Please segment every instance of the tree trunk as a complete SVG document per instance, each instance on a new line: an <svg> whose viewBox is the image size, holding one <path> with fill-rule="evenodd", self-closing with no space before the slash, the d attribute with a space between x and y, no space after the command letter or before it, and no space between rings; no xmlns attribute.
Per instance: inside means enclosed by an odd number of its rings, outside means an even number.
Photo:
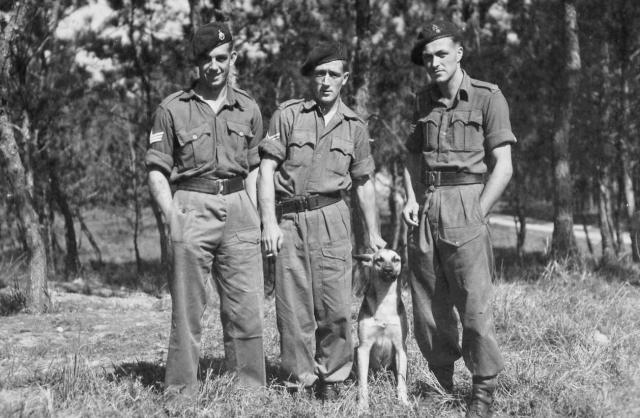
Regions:
<svg viewBox="0 0 640 418"><path fill-rule="evenodd" d="M79 223L82 231L87 237L95 253L96 253L97 261L100 266L103 265L103 260L101 251L93 235L87 226L81 214L80 210L77 210L75 213Z"/></svg>
<svg viewBox="0 0 640 418"><path fill-rule="evenodd" d="M49 168L50 172L50 178L51 192L58 208L63 216L65 225L65 242L66 246L65 267L65 276L72 279L76 277L81 267L78 252L77 243L73 218L73 214L69 206L67 197L60 186L59 180L55 165L52 161Z"/></svg>
<svg viewBox="0 0 640 418"><path fill-rule="evenodd" d="M127 134L130 157L130 169L131 183L133 195L134 216L133 223L133 241L137 272L139 273L142 269L142 261L140 253L138 240L140 228L141 212L138 180L137 157L135 150L135 139L133 131L133 126L131 126Z"/></svg>
<svg viewBox="0 0 640 418"><path fill-rule="evenodd" d="M561 99L556 118L553 140L554 172L554 228L552 240L552 253L554 258L564 258L576 256L578 252L573 227L573 216L572 207L573 191L570 164L570 146L571 124L573 113L573 103L578 83L578 77L581 66L579 44L577 29L577 15L574 0L567 0L563 1L564 9L564 22L566 63L563 78L563 84L559 90Z"/></svg>
<svg viewBox="0 0 640 418"><path fill-rule="evenodd" d="M613 113L610 97L612 75L610 71L610 59L609 42L605 41L602 45L601 52L601 68L603 80L602 85L600 106L601 110L600 127L600 138L596 142L599 146L598 153L601 161L597 170L597 181L598 221L601 234L602 257L601 263L606 265L614 261L619 250L614 234L614 226L612 218L611 189L612 185L611 174L611 162L610 157L613 153L609 150L615 143L611 118Z"/></svg>
<svg viewBox="0 0 640 418"><path fill-rule="evenodd" d="M32 312L43 313L50 307L50 299L47 287L47 259L44 240L39 229L38 217L33 207L31 196L27 192L24 169L19 154L12 126L8 119L5 109L0 107L0 153L6 161L7 171L9 183L13 191L18 216L24 228L26 241L29 249L30 260L29 265L30 272L27 285L27 309Z"/></svg>

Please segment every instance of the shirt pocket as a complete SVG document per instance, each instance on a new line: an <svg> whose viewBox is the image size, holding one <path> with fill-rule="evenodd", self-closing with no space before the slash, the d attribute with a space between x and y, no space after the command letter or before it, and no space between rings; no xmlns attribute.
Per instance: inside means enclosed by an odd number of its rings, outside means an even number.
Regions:
<svg viewBox="0 0 640 418"><path fill-rule="evenodd" d="M230 121L226 121L230 149L233 150L233 156L237 162L243 166L247 166L247 151L250 143L253 137L250 126L238 122Z"/></svg>
<svg viewBox="0 0 640 418"><path fill-rule="evenodd" d="M419 119L417 125L419 126L415 129L418 129L422 136L422 150L428 152L438 150L438 141L440 118L440 114L430 114L425 117Z"/></svg>
<svg viewBox="0 0 640 418"><path fill-rule="evenodd" d="M330 153L329 157L327 160L327 167L332 171L342 176L346 175L349 169L353 157L354 149L354 143L349 139L338 137L331 138Z"/></svg>
<svg viewBox="0 0 640 418"><path fill-rule="evenodd" d="M289 139L287 146L287 164L291 166L311 165L315 143L315 132L311 131L293 131Z"/></svg>
<svg viewBox="0 0 640 418"><path fill-rule="evenodd" d="M200 167L209 162L213 161L215 157L215 144L210 125L208 123L204 123L193 128L180 130L177 132L177 136L179 147L177 154L177 164L179 171Z"/></svg>
<svg viewBox="0 0 640 418"><path fill-rule="evenodd" d="M484 139L482 126L483 122L482 110L460 110L453 112L451 123L453 136L452 151L482 151Z"/></svg>

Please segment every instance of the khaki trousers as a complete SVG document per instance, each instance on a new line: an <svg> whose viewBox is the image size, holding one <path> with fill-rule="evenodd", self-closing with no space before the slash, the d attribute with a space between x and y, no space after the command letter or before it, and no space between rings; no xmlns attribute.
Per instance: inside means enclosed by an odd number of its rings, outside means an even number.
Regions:
<svg viewBox="0 0 640 418"><path fill-rule="evenodd" d="M292 383L310 386L319 378L326 382L339 382L347 378L352 366L353 352L350 317L351 293L351 266L350 215L345 201L340 202L312 211L285 214L279 224L284 236L282 248L276 259L276 280L275 284L276 298L277 324L280 335L282 367L287 379Z"/></svg>
<svg viewBox="0 0 640 418"><path fill-rule="evenodd" d="M441 187L428 191L421 211L420 226L412 232L410 243L410 264L415 277L411 283L414 318L415 336L422 353L431 366L443 366L453 364L461 355L473 376L494 376L504 368L503 361L497 345L491 306L494 262L489 230L479 204L479 197L483 189L483 184ZM460 346L457 317L453 307L455 307L462 325L462 343Z"/></svg>
<svg viewBox="0 0 640 418"><path fill-rule="evenodd" d="M198 390L197 381L202 326L201 321L206 305L206 281L213 276L220 299L220 318L222 323L226 365L238 375L239 384L245 386L265 385L265 368L263 346L263 278L260 242L260 223L256 209L244 190L227 195L215 195L179 190L174 195L172 215L170 221L171 238L173 243L173 275L170 285L172 301L172 321L165 380L167 389L193 393Z"/></svg>

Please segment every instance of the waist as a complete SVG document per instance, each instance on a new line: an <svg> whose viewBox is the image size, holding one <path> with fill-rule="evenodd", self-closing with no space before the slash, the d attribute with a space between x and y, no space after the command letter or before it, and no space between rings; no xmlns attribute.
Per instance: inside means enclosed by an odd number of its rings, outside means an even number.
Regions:
<svg viewBox="0 0 640 418"><path fill-rule="evenodd" d="M427 187L432 186L436 187L475 184L484 183L486 175L479 173L456 172L436 171L425 171L423 174L424 183Z"/></svg>
<svg viewBox="0 0 640 418"><path fill-rule="evenodd" d="M224 195L244 190L244 179L240 175L235 177L222 179L190 178L179 181L176 185L176 190L184 190L216 195L220 194Z"/></svg>
<svg viewBox="0 0 640 418"><path fill-rule="evenodd" d="M335 192L337 193L325 194L297 195L298 196L288 197L278 201L276 204L276 212L279 217L287 213L310 211L334 204L342 200L341 192Z"/></svg>

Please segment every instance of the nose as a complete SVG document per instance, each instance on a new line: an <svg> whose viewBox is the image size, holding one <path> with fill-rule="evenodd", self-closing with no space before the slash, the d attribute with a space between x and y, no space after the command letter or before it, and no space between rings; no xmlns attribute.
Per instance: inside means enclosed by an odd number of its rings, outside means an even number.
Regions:
<svg viewBox="0 0 640 418"><path fill-rule="evenodd" d="M329 81L329 74L327 73L326 72L323 76L321 81L323 85L327 85Z"/></svg>

